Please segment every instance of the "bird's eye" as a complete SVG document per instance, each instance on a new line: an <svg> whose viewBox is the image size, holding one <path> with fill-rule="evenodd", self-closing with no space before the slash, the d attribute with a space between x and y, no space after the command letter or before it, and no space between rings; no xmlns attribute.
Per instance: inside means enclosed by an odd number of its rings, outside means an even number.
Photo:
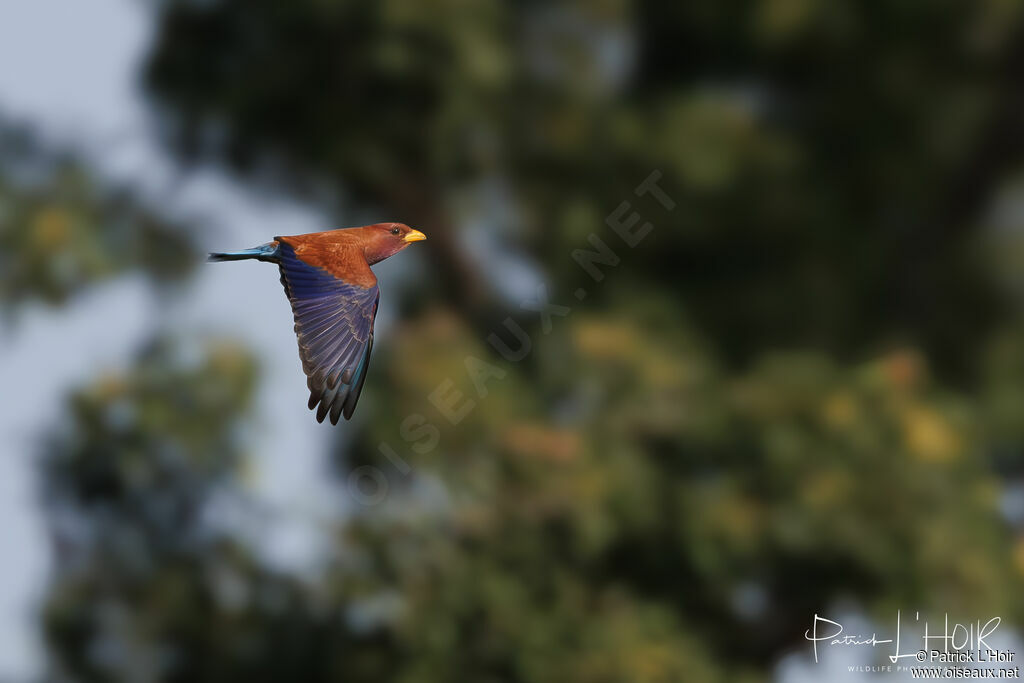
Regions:
<svg viewBox="0 0 1024 683"><path fill-rule="evenodd" d="M399 235L401 231L400 230L399 228L395 227L390 231L392 235Z"/></svg>

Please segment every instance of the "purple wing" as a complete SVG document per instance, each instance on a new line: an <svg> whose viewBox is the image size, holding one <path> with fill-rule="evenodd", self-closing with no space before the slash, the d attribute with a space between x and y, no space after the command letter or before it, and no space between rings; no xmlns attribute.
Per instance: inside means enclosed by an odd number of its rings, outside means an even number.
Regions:
<svg viewBox="0 0 1024 683"><path fill-rule="evenodd" d="M310 390L309 409L317 408L317 421L322 422L329 413L332 424L336 424L343 413L348 420L353 413L364 383L373 343L373 327L379 296L378 286L364 288L338 279L323 269L309 265L298 258L290 245L281 241L278 255L282 281L292 306L301 359Z"/></svg>

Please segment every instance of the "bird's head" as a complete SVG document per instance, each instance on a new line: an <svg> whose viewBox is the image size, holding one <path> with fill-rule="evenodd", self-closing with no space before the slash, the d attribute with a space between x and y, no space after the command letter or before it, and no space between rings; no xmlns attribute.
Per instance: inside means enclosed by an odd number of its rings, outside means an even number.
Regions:
<svg viewBox="0 0 1024 683"><path fill-rule="evenodd" d="M425 240L426 236L421 232L401 223L379 223L363 228L364 253L368 262L372 265L389 257L400 251L414 242Z"/></svg>

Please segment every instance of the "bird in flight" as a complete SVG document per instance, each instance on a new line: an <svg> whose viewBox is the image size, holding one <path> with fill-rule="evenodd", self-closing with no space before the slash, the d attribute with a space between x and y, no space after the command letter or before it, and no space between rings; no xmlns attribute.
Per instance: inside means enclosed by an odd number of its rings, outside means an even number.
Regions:
<svg viewBox="0 0 1024 683"><path fill-rule="evenodd" d="M341 416L351 418L363 386L373 344L373 328L379 297L377 280L370 266L395 254L414 242L427 239L423 233L400 223L378 223L373 225L294 236L276 236L273 241L255 248L232 252L209 254L209 260L215 262L253 259L277 264L293 311L300 356L310 392L309 409L317 409L317 419L321 424L328 415L335 426Z"/></svg>

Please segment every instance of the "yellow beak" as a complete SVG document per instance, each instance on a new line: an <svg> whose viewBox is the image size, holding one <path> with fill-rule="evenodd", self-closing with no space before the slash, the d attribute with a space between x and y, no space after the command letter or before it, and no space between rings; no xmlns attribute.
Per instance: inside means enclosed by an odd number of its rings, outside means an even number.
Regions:
<svg viewBox="0 0 1024 683"><path fill-rule="evenodd" d="M413 229L408 233L404 237L404 241L409 243L413 242L422 241L427 239L425 234L417 230Z"/></svg>

